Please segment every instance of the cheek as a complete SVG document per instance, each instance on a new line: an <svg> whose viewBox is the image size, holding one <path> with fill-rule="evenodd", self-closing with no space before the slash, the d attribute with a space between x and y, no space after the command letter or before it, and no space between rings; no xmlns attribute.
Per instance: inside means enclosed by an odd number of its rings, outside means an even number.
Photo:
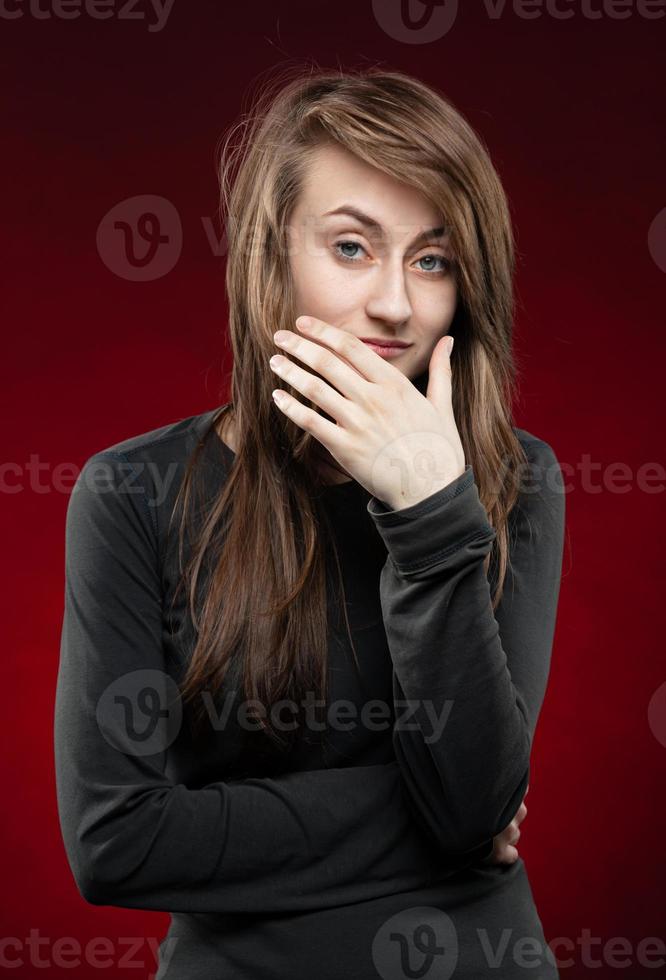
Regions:
<svg viewBox="0 0 666 980"><path fill-rule="evenodd" d="M432 339L433 345L451 323L455 314L457 303L457 289L453 282L448 281L443 284L441 289L433 290L422 290L418 295L414 312L418 314L418 322L421 324L425 340Z"/></svg>
<svg viewBox="0 0 666 980"><path fill-rule="evenodd" d="M322 246L310 252L301 251L290 258L291 268L298 309L330 322L345 315L349 311L357 308L362 298L345 269L337 265ZM361 283L359 278L358 282L359 288Z"/></svg>
<svg viewBox="0 0 666 980"><path fill-rule="evenodd" d="M413 306L415 329L420 356L429 356L442 335L448 332L455 315L457 301L455 289L448 289L444 292L440 291L420 295L417 301Z"/></svg>

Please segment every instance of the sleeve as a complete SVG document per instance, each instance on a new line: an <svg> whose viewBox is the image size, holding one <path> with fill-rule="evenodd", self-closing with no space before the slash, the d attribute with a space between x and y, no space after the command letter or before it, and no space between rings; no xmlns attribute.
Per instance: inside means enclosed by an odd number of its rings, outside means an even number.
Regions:
<svg viewBox="0 0 666 980"><path fill-rule="evenodd" d="M54 747L58 813L66 854L79 891L90 904L182 912L296 912L347 904L421 886L432 861L430 845L413 819L396 759L385 765L293 772L280 777L212 782L200 789L172 783L165 773L172 709L163 698L169 687L162 641L162 598L157 545L147 500L130 462L107 452L91 457L82 469L68 503L65 538L65 597L54 713ZM128 691L147 719L158 725L147 742L128 739Z"/></svg>
<svg viewBox="0 0 666 980"><path fill-rule="evenodd" d="M536 438L527 448L531 479L522 485L519 500L509 516L510 560L501 601L493 613L489 578L482 564L497 535L480 500L471 465L450 484L414 505L393 512L374 496L367 505L389 553L379 580L382 610L394 671L393 683L396 712L393 741L414 815L442 852L486 856L492 852L493 838L509 824L519 807L529 782L531 745L548 678L559 591L564 538L565 504L561 470L551 446Z"/></svg>

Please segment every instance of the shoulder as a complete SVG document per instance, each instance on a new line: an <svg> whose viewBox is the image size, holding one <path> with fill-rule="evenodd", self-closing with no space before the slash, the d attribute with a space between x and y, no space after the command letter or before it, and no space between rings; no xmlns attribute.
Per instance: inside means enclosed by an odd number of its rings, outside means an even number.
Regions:
<svg viewBox="0 0 666 980"><path fill-rule="evenodd" d="M129 459L158 459L164 455L176 458L194 447L198 441L204 437L212 424L214 415L220 409L216 408L199 414L193 415L170 422L158 427L135 434L97 450L91 458L108 455L124 456Z"/></svg>
<svg viewBox="0 0 666 980"><path fill-rule="evenodd" d="M555 451L550 443L526 430L514 427L514 432L524 451L529 464L520 471L520 490L518 499L512 513L515 519L524 518L522 523L529 528L531 534L540 532L559 541L563 533L565 517L565 489L561 467Z"/></svg>
<svg viewBox="0 0 666 980"><path fill-rule="evenodd" d="M528 464L521 474L521 490L523 495L539 496L540 499L564 498L564 487L562 471L558 458L551 444L526 430L514 427L513 431L518 439L525 453Z"/></svg>
<svg viewBox="0 0 666 980"><path fill-rule="evenodd" d="M525 452L531 466L542 468L550 466L558 470L560 469L556 454L553 448L548 442L528 431L514 426L513 430Z"/></svg>
<svg viewBox="0 0 666 980"><path fill-rule="evenodd" d="M173 506L187 463L197 446L211 447L207 438L219 407L183 418L127 437L98 449L86 458L72 490L68 513L70 521L87 517L109 522L112 518L125 521L129 518L140 522L153 533L158 535L164 523L163 516ZM214 466L222 466L222 458L215 456L213 446L207 458Z"/></svg>

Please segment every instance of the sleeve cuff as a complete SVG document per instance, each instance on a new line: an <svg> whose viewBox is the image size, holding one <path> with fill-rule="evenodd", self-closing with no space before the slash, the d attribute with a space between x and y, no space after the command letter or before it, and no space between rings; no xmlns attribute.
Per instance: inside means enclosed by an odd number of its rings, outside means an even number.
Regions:
<svg viewBox="0 0 666 980"><path fill-rule="evenodd" d="M417 571L444 560L469 543L478 539L485 545L491 544L496 535L480 499L471 464L467 464L463 473L449 484L415 504L398 510L392 510L374 496L367 502L367 509L396 567L403 571Z"/></svg>

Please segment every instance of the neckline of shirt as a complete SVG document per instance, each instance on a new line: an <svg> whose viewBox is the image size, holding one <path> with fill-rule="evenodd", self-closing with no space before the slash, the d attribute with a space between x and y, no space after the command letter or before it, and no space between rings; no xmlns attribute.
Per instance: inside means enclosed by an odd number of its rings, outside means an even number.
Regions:
<svg viewBox="0 0 666 980"><path fill-rule="evenodd" d="M211 433L215 442L220 447L227 462L231 465L237 456L234 452L221 437L214 422L216 416L222 406L219 406L202 415L203 425L201 433L204 442ZM349 494L365 488L354 479L338 483L325 485L320 489L327 494Z"/></svg>

